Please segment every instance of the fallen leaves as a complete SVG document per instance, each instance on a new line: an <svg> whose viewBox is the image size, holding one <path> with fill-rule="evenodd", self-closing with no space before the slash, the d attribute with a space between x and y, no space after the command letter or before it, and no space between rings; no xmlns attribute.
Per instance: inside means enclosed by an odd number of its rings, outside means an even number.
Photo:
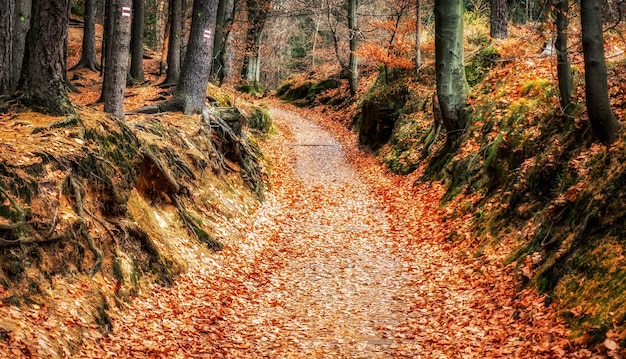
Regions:
<svg viewBox="0 0 626 359"><path fill-rule="evenodd" d="M593 355L568 341L569 332L541 296L531 290L517 291L514 267L502 265L500 261L473 257L462 244L446 241L452 230L471 238L468 217L438 207L444 187L437 183L415 183L419 172L402 178L388 173L371 157L358 150L354 134L332 121L318 118L319 126L290 111L275 110L279 134L263 144L265 154L271 159L274 173L266 202L251 217L230 219L222 230L233 238L218 255L186 249L180 253L191 265L172 287L156 287L135 300L130 308L110 310L113 332L105 337L78 312L80 297L58 304L56 309L67 314L63 323L46 322L48 327L85 328L81 348L74 356L82 358L238 358L261 357L302 358L315 357L392 358L587 358ZM11 338L8 343L0 341L0 352L27 356L32 347L61 355L43 334L30 342L25 338ZM44 307L32 308L33 321L45 322ZM29 312L10 308L7 312L26 323ZM613 342L605 342L606 351L615 351ZM82 288L68 287L68 292L78 294ZM531 255L528 264L530 271L535 259ZM294 146L304 143L314 146Z"/></svg>

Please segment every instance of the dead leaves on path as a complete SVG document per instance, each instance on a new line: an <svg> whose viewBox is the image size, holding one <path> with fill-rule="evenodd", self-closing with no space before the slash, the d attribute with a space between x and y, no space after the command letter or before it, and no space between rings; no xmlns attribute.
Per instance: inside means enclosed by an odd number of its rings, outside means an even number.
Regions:
<svg viewBox="0 0 626 359"><path fill-rule="evenodd" d="M290 358L333 357L378 358L590 358L593 353L578 348L567 339L569 332L543 299L531 290L517 291L512 267L502 267L500 261L474 257L462 241L453 244L445 240L452 230L471 238L467 219L438 207L443 188L437 184L414 184L417 174L399 178L385 172L373 158L356 150L354 135L333 122L318 119L320 123L336 135L360 175L361 184L333 184L334 190L315 185L305 191L303 183L292 170L297 159L288 151L288 129L280 125L281 134L263 145L273 164L273 186L266 202L253 217L231 224L236 238L221 254L189 258L197 263L171 288L155 288L151 296L136 301L131 309L113 312L114 334L98 341L88 341L78 356L90 358L240 358L263 357ZM358 203L350 191L369 191L369 204Z"/></svg>

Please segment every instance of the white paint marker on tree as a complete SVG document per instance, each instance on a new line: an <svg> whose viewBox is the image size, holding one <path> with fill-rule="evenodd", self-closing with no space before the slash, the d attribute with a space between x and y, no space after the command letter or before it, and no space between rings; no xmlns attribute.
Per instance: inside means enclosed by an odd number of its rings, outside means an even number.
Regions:
<svg viewBox="0 0 626 359"><path fill-rule="evenodd" d="M211 30L207 29L205 31L204 29L203 37L207 39L211 38Z"/></svg>
<svg viewBox="0 0 626 359"><path fill-rule="evenodd" d="M122 6L122 16L125 17L130 17L131 15L131 8L129 7L124 6L123 8Z"/></svg>

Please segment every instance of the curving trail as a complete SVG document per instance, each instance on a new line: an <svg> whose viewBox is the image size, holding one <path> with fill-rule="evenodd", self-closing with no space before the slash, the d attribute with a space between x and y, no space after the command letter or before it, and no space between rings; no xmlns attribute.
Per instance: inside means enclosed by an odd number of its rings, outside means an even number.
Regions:
<svg viewBox="0 0 626 359"><path fill-rule="evenodd" d="M272 188L266 201L252 217L237 224L242 240L227 245L226 251L214 258L196 258L196 262L173 288L158 288L153 295L136 301L133 310L115 315L115 333L99 342L86 345L78 357L235 358L525 358L591 357L591 352L576 349L567 339L569 333L542 299L531 291L516 292L511 267L502 268L494 261L476 259L471 253L444 240L452 223L462 229L466 220L451 221L451 214L438 207L441 186L427 184L413 185L414 178L402 178L387 174L372 159L357 150L349 133L328 122L320 121L342 138L341 143L326 129L293 112L276 108L272 110L280 133L264 144L264 151L272 162Z"/></svg>

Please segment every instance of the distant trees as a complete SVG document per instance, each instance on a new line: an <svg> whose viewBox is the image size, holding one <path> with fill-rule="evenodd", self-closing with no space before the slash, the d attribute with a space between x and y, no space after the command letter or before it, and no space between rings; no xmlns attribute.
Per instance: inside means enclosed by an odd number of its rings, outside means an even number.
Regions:
<svg viewBox="0 0 626 359"><path fill-rule="evenodd" d="M247 28L246 33L243 62L241 73L243 79L247 82L256 86L259 82L260 70L260 48L262 35L269 12L271 8L271 0L246 0Z"/></svg>

